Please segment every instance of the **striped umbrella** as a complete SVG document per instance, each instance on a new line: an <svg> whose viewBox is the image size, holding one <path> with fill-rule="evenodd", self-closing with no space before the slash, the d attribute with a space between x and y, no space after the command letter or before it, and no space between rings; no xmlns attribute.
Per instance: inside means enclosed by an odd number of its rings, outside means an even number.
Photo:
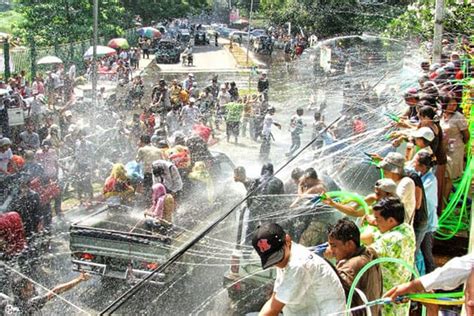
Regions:
<svg viewBox="0 0 474 316"><path fill-rule="evenodd" d="M109 41L107 46L108 46L115 49L128 49L130 46L126 38L114 38Z"/></svg>
<svg viewBox="0 0 474 316"><path fill-rule="evenodd" d="M155 28L151 27L145 27L138 29L137 32L140 36L143 36L149 38L157 38L161 37L161 35L160 31Z"/></svg>

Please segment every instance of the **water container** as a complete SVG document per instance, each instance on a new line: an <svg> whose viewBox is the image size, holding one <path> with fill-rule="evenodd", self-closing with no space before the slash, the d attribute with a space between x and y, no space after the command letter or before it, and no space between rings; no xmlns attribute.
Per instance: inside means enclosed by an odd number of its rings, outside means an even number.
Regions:
<svg viewBox="0 0 474 316"><path fill-rule="evenodd" d="M24 123L24 113L23 109L18 107L19 108L9 108L8 110L9 126L16 126L23 125Z"/></svg>

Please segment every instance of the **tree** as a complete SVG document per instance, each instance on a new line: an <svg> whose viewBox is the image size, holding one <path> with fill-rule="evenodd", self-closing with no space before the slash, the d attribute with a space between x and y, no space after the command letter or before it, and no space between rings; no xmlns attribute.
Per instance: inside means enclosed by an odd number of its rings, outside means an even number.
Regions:
<svg viewBox="0 0 474 316"><path fill-rule="evenodd" d="M25 42L29 37L33 35L36 42L39 46L51 46L59 44L79 41L92 38L93 17L92 16L92 0L16 0L14 9L23 15L25 19L19 26L17 33ZM130 27L132 20L118 0L99 0L99 36L112 37L123 34L124 29Z"/></svg>
<svg viewBox="0 0 474 316"><path fill-rule="evenodd" d="M122 3L126 10L134 15L140 15L146 24L152 21L157 21L181 17L185 17L190 14L199 13L201 10L209 8L209 2L205 0L135 0L121 0Z"/></svg>
<svg viewBox="0 0 474 316"><path fill-rule="evenodd" d="M408 7L406 12L399 17L391 21L388 26L386 32L387 35L399 38L407 38L418 37L423 40L431 40L433 36L434 22L434 16L435 0L418 0ZM462 5L456 0L446 0L446 7L444 21L444 33L450 36L456 36L460 34L464 34L469 35L474 33L474 5L469 3L469 0L464 0Z"/></svg>

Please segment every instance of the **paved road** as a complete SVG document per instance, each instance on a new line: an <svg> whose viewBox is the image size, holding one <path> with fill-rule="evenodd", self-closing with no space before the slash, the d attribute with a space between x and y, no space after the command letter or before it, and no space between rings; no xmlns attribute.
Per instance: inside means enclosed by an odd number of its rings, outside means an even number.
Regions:
<svg viewBox="0 0 474 316"><path fill-rule="evenodd" d="M174 64L158 64L159 67L162 72L192 72L215 71L224 71L235 70L236 64L235 60L232 55L220 45L217 47L213 45L197 46L193 47L193 66L184 66L180 63Z"/></svg>

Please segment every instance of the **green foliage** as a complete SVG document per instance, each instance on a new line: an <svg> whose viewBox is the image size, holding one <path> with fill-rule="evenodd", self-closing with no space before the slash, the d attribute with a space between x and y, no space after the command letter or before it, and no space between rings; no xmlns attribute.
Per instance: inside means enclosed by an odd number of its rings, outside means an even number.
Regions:
<svg viewBox="0 0 474 316"><path fill-rule="evenodd" d="M321 37L325 37L343 34L360 33L368 31L373 32L378 32L383 30L390 19L401 14L403 7L399 4L404 1L391 1L390 3L375 5L365 5L356 0L261 0L260 5L266 16L270 17L271 21L276 24L283 24L287 22L292 22L292 25L296 27L295 32L300 27Z"/></svg>
<svg viewBox="0 0 474 316"><path fill-rule="evenodd" d="M160 20L187 16L188 14L199 13L201 10L210 8L208 0L135 0L122 0L122 3L126 10L136 15L140 15L146 24L152 21L160 21Z"/></svg>
<svg viewBox="0 0 474 316"><path fill-rule="evenodd" d="M407 10L399 17L391 21L387 27L386 34L393 37L406 38L419 37L424 40L431 39L433 36L434 22L435 0L418 0L412 4L408 6ZM470 0L464 0L464 5L458 4L457 0L446 0L446 6L445 15L443 23L444 27L444 33L453 36L457 34L465 34L470 35L474 34L474 5L469 4Z"/></svg>
<svg viewBox="0 0 474 316"><path fill-rule="evenodd" d="M25 20L20 25L17 33L23 40L27 41L30 36L33 36L38 45L50 46L65 43L78 41L92 38L93 17L92 10L92 0L16 0L15 6L15 10L24 16ZM130 26L131 20L118 0L99 0L99 36L113 37L122 34L124 29Z"/></svg>
<svg viewBox="0 0 474 316"><path fill-rule="evenodd" d="M11 34L23 21L24 19L22 15L12 10L9 11L1 12L0 13L0 32L3 32Z"/></svg>

